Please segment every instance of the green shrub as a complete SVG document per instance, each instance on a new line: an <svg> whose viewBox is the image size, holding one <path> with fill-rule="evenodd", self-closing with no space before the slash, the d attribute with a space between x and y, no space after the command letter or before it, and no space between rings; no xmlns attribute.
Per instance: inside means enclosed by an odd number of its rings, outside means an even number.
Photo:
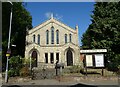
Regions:
<svg viewBox="0 0 120 87"><path fill-rule="evenodd" d="M120 75L120 66L119 64L117 74Z"/></svg>
<svg viewBox="0 0 120 87"><path fill-rule="evenodd" d="M71 74L72 73L79 73L82 68L80 66L76 65L75 65L73 67L72 65L69 69Z"/></svg>
<svg viewBox="0 0 120 87"><path fill-rule="evenodd" d="M20 76L26 77L29 76L29 71L28 67L23 67L20 71Z"/></svg>
<svg viewBox="0 0 120 87"><path fill-rule="evenodd" d="M109 71L117 72L118 70L118 65L115 63L111 63L107 65L108 72Z"/></svg>
<svg viewBox="0 0 120 87"><path fill-rule="evenodd" d="M12 56L9 60L9 70L8 74L9 72L9 77L20 76L28 76L29 75L29 71L28 67L30 63L30 59L28 58L23 58L20 56ZM32 64L34 61L35 60L32 60Z"/></svg>
<svg viewBox="0 0 120 87"><path fill-rule="evenodd" d="M19 72L20 70L23 66L22 61L20 56L12 56L9 60L9 72L8 70L9 77L19 76Z"/></svg>
<svg viewBox="0 0 120 87"><path fill-rule="evenodd" d="M8 76L10 77L14 77L14 75L15 71L11 69L11 70L8 71Z"/></svg>

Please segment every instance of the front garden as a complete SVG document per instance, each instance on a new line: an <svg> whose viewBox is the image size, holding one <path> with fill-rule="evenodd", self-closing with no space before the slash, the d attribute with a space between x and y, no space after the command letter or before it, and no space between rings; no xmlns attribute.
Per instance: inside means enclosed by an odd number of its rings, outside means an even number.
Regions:
<svg viewBox="0 0 120 87"><path fill-rule="evenodd" d="M37 80L37 79L41 80L39 79L54 79L59 80L57 79L66 80L64 79L68 80L65 78L73 78L77 77L78 78L82 78L86 77L86 73L85 68L83 68L79 66L75 65L68 68L64 68L62 69L62 73L60 73L60 69L58 69L58 76L56 76L56 70L54 69L38 69L36 72L33 68L32 70L32 74L30 69L29 65L30 67L30 61L28 57L28 59L20 57L21 56L14 56L10 58L9 61L9 68L8 75L9 81L7 81L13 83L10 81L16 82L29 81L33 79ZM104 77L114 77L118 76L119 73L120 75L120 72L117 71L118 72L115 72L107 70L107 68L105 68L104 71L104 76L101 75L101 69L88 69L87 72L88 73L87 76L88 77L92 78L91 77L97 78L96 77L98 78L99 76L99 78ZM3 73L3 79L5 76L5 70ZM119 67L118 66L119 71L120 71ZM32 62L34 61L33 59Z"/></svg>
<svg viewBox="0 0 120 87"><path fill-rule="evenodd" d="M23 81L23 80L27 81L28 78L30 80L32 77L30 72L31 72L29 65L30 67L29 57L28 59L24 58L23 58L20 56L14 56L10 58L9 61L8 77L8 79L13 79L11 80L15 79L14 82L16 81L20 82L18 81ZM3 71L2 76L4 80L5 77L5 71ZM32 62L34 61L33 59Z"/></svg>

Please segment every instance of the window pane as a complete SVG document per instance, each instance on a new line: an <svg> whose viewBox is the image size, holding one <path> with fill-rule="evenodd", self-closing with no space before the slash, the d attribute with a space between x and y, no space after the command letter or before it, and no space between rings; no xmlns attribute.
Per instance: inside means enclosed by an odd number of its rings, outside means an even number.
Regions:
<svg viewBox="0 0 120 87"><path fill-rule="evenodd" d="M52 26L51 31L51 44L54 44L54 28Z"/></svg>
<svg viewBox="0 0 120 87"><path fill-rule="evenodd" d="M59 31L57 29L56 34L56 43L59 44Z"/></svg>
<svg viewBox="0 0 120 87"><path fill-rule="evenodd" d="M46 44L49 44L49 31L47 29L46 34Z"/></svg>
<svg viewBox="0 0 120 87"><path fill-rule="evenodd" d="M67 43L67 34L65 34L65 43Z"/></svg>
<svg viewBox="0 0 120 87"><path fill-rule="evenodd" d="M53 65L54 61L54 53L51 53L50 56L50 61Z"/></svg>
<svg viewBox="0 0 120 87"><path fill-rule="evenodd" d="M48 63L48 53L45 53L45 63Z"/></svg>
<svg viewBox="0 0 120 87"><path fill-rule="evenodd" d="M33 35L33 41L35 44L35 35Z"/></svg>
<svg viewBox="0 0 120 87"><path fill-rule="evenodd" d="M38 35L38 43L40 46L40 35Z"/></svg>
<svg viewBox="0 0 120 87"><path fill-rule="evenodd" d="M70 36L70 42L72 42L72 35L70 33L69 38Z"/></svg>

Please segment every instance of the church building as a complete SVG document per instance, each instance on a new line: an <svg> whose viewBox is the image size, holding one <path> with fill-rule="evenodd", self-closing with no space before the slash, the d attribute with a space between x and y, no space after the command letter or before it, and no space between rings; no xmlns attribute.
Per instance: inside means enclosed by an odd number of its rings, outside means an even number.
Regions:
<svg viewBox="0 0 120 87"><path fill-rule="evenodd" d="M53 67L57 60L60 63L64 64L65 67L70 66L76 65L80 65L81 64L80 57L80 49L78 40L78 26L75 26L75 29L72 28L63 23L56 19L52 16L51 17L51 18L41 24L37 26L32 29L28 30L26 37L26 44L27 42L25 49L25 58L33 58L35 60L33 66L36 67L41 67L41 65L46 65L48 67Z"/></svg>

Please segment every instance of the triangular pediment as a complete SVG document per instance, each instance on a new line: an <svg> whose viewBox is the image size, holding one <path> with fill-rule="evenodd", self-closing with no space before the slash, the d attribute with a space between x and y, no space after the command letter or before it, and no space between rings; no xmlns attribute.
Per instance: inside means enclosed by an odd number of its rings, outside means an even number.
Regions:
<svg viewBox="0 0 120 87"><path fill-rule="evenodd" d="M64 28L65 29L66 29L74 33L76 33L76 30L72 28L61 22L53 18L50 18L50 19L46 21L35 27L28 31L29 35L30 34L37 31L38 30L47 25L50 23L54 23Z"/></svg>

